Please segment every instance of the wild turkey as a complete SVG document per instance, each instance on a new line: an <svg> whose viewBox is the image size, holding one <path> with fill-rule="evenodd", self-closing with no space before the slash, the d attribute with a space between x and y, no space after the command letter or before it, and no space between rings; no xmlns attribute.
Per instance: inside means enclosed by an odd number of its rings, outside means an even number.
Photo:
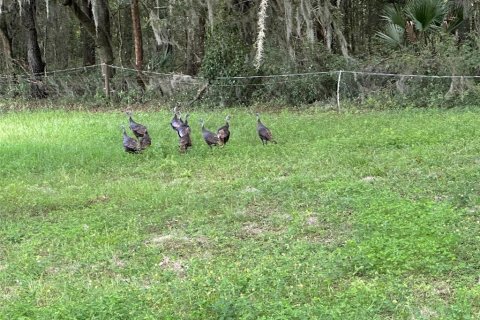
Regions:
<svg viewBox="0 0 480 320"><path fill-rule="evenodd" d="M269 141L274 143L276 144L277 142L273 139L271 131L261 122L259 113L256 113L257 119L257 132L261 140L263 145L267 144Z"/></svg>
<svg viewBox="0 0 480 320"><path fill-rule="evenodd" d="M180 151L183 152L187 151L190 146L191 148L192 144L191 138L190 136L191 132L191 128L188 124L188 120L189 114L187 114L185 118L185 121L182 121L182 125L177 129L177 133L179 137L179 141Z"/></svg>
<svg viewBox="0 0 480 320"><path fill-rule="evenodd" d="M227 114L225 121L226 119L226 124L218 129L217 132L217 136L221 145L225 145L228 141L230 136L229 125L230 116L228 115Z"/></svg>
<svg viewBox="0 0 480 320"><path fill-rule="evenodd" d="M150 146L151 146L151 139L147 131L142 138L141 136L139 143L140 141L140 149L143 150L144 150Z"/></svg>
<svg viewBox="0 0 480 320"><path fill-rule="evenodd" d="M191 133L191 129L189 125L188 124L188 120L189 114L187 114L185 118L185 121L182 121L182 123L178 129L177 128L177 133L179 137L180 138L181 138L186 135Z"/></svg>
<svg viewBox="0 0 480 320"><path fill-rule="evenodd" d="M147 132L147 128L145 126L134 121L132 117L132 113L131 111L127 111L126 113L129 117L129 126L132 131L137 138L143 137Z"/></svg>
<svg viewBox="0 0 480 320"><path fill-rule="evenodd" d="M188 148L192 146L189 130L188 130L186 134L179 138L179 142L180 152L185 152L189 149Z"/></svg>
<svg viewBox="0 0 480 320"><path fill-rule="evenodd" d="M192 146L192 140L190 137L191 130L189 125L188 124L188 117L191 116L187 113L185 116L185 121L181 120L183 119L177 116L180 114L176 111L176 107L174 108L175 114L172 120L172 128L174 128L178 135L179 140L178 143L180 147L180 152L185 152L189 149L188 148Z"/></svg>
<svg viewBox="0 0 480 320"><path fill-rule="evenodd" d="M199 120L201 121L202 135L205 141L210 148L213 146L211 145L218 145L219 143L219 138L212 132L206 129L204 125L204 121L203 119Z"/></svg>
<svg viewBox="0 0 480 320"><path fill-rule="evenodd" d="M174 107L173 111L174 115L171 121L171 127L176 131L178 131L178 127L179 128L183 125L183 121L179 117L179 112L177 111L177 107Z"/></svg>
<svg viewBox="0 0 480 320"><path fill-rule="evenodd" d="M137 153L140 151L140 147L138 141L135 139L127 135L124 124L123 126L122 124L123 134L123 145L126 152L131 153Z"/></svg>

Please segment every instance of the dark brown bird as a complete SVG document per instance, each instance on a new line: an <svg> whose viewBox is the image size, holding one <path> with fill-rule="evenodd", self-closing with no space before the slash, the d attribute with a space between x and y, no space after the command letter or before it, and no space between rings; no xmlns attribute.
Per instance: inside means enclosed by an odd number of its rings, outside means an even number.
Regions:
<svg viewBox="0 0 480 320"><path fill-rule="evenodd" d="M151 146L151 139L148 133L149 132L145 132L144 136L140 138L140 149L143 150L144 150L150 146Z"/></svg>
<svg viewBox="0 0 480 320"><path fill-rule="evenodd" d="M230 136L229 125L230 116L228 115L227 114L225 121L226 119L226 124L218 129L217 132L217 136L221 145L225 145L228 141Z"/></svg>
<svg viewBox="0 0 480 320"><path fill-rule="evenodd" d="M189 133L186 134L179 138L179 142L180 152L185 152L189 149L188 148L192 146L191 138Z"/></svg>
<svg viewBox="0 0 480 320"><path fill-rule="evenodd" d="M138 141L135 139L127 135L124 124L123 126L122 124L123 136L123 145L126 152L131 153L137 153L140 151L140 147Z"/></svg>
<svg viewBox="0 0 480 320"><path fill-rule="evenodd" d="M191 131L190 127L188 123L189 114L188 112L185 116L185 120L183 120L180 118L181 123L182 123L180 127L177 130L177 132L180 138L181 137L184 135L185 130L187 130L189 135L191 132Z"/></svg>
<svg viewBox="0 0 480 320"><path fill-rule="evenodd" d="M182 121L182 124L178 127L177 132L177 133L180 139L181 138L186 135L190 135L191 131L191 129L188 123L188 119L189 115L188 113L185 118L185 121Z"/></svg>
<svg viewBox="0 0 480 320"><path fill-rule="evenodd" d="M189 125L188 124L188 120L189 114L187 114L185 118L185 121L182 121L182 125L177 129L177 133L179 137L179 141L180 151L182 152L186 152L190 146L191 147L192 147L192 143L190 135L191 133L191 129Z"/></svg>
<svg viewBox="0 0 480 320"><path fill-rule="evenodd" d="M129 126L132 131L137 138L143 137L147 132L147 128L145 126L134 121L132 117L132 113L131 111L127 111L126 113L129 117Z"/></svg>
<svg viewBox="0 0 480 320"><path fill-rule="evenodd" d="M211 145L218 145L219 143L219 138L212 132L206 129L204 125L204 121L203 119L199 120L201 121L202 135L205 141L210 148L213 146Z"/></svg>
<svg viewBox="0 0 480 320"><path fill-rule="evenodd" d="M177 107L174 107L173 111L174 115L171 121L171 126L174 130L178 131L178 127L179 128L183 125L183 121L182 120L179 116L179 112L177 109Z"/></svg>
<svg viewBox="0 0 480 320"><path fill-rule="evenodd" d="M263 145L267 144L269 141L276 144L277 142L273 139L271 131L261 122L259 113L256 113L257 119L257 132L261 140Z"/></svg>

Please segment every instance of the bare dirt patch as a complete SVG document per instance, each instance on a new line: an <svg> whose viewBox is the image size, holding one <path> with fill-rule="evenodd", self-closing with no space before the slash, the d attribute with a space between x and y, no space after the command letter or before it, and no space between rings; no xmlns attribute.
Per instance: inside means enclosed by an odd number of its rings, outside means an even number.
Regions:
<svg viewBox="0 0 480 320"><path fill-rule="evenodd" d="M349 214L348 212L338 213L345 216L342 222L325 221L321 216L313 215L306 217L305 222L305 239L310 242L330 246L336 246L341 245L347 241L351 236L353 227L351 222L347 218Z"/></svg>
<svg viewBox="0 0 480 320"><path fill-rule="evenodd" d="M174 260L167 256L165 256L162 261L158 264L160 268L164 269L165 270L171 271L175 273L180 277L184 277L186 275L186 271L187 267L180 261L178 260Z"/></svg>
<svg viewBox="0 0 480 320"><path fill-rule="evenodd" d="M267 234L277 233L281 231L281 229L268 225L256 223L257 222L248 222L243 225L237 232L237 237L241 238L242 239L249 238L253 238L260 237Z"/></svg>
<svg viewBox="0 0 480 320"><path fill-rule="evenodd" d="M170 234L165 234L161 235L154 235L151 239L146 241L144 245L158 247L165 251L175 251L177 254L190 255L203 252L209 249L210 245L210 242L208 238L204 236L190 237L184 235Z"/></svg>
<svg viewBox="0 0 480 320"><path fill-rule="evenodd" d="M378 177L372 176L366 176L361 179L363 182L372 183L376 181L377 179L378 181Z"/></svg>
<svg viewBox="0 0 480 320"><path fill-rule="evenodd" d="M306 220L306 224L310 226L314 226L318 225L318 218L315 216L308 216Z"/></svg>

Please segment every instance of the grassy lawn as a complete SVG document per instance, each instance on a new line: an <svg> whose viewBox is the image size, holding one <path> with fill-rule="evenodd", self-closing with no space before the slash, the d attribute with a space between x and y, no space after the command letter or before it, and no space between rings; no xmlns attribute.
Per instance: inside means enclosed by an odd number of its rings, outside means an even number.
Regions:
<svg viewBox="0 0 480 320"><path fill-rule="evenodd" d="M480 109L455 110L414 110L336 114L311 110L261 114L263 122L273 131L279 144L263 146L256 135L254 111L231 110L231 140L226 147L210 150L201 138L198 120L203 117L211 131L223 124L224 112L192 112L193 148L186 154L178 154L178 139L169 125L170 112L137 112L134 119L148 126L154 145L143 154L133 155L123 152L120 127L127 119L121 111L100 113L53 111L2 113L0 121L0 319L430 319L480 319Z"/></svg>

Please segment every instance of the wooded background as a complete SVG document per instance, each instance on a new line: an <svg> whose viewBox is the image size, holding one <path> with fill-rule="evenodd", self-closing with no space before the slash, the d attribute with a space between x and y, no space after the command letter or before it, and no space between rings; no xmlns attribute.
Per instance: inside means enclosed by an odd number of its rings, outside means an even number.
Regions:
<svg viewBox="0 0 480 320"><path fill-rule="evenodd" d="M257 101L281 101L288 104L312 103L335 97L338 74L309 74L291 78L231 78L237 76L257 76L342 70L437 75L479 75L480 21L480 0L412 0L408 1L382 0L181 0L64 0L60 1L20 0L1 0L0 33L2 51L0 65L3 85L0 94L5 97L43 98L65 96L102 98L103 84L98 68L75 69L102 64L126 68L103 68L112 82L111 91L130 102L145 99L151 94L163 97L173 95L170 89L180 87L189 99L205 100L224 105ZM397 95L403 99L407 93L416 93L411 101L423 100L427 91L429 100L419 105L435 103L453 97L476 98L477 87L475 79L456 78L433 80L400 77L390 78L361 74L345 74L341 89L344 96L365 101L367 93L383 97ZM74 70L50 74L54 70L70 69Z"/></svg>

